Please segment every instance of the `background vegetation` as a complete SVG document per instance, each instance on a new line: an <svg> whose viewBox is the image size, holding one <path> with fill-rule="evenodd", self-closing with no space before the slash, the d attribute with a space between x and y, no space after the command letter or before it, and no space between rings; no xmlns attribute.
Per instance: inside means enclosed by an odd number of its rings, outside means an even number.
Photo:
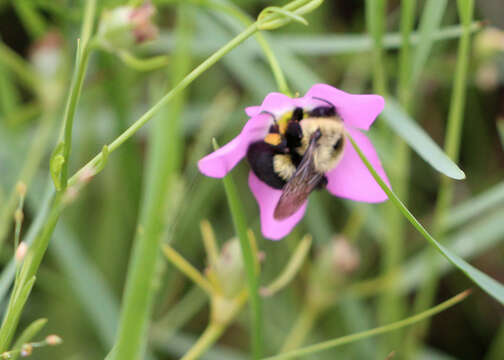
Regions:
<svg viewBox="0 0 504 360"><path fill-rule="evenodd" d="M107 158L104 147L145 113L192 69L247 27L271 1L154 1L159 37L125 51L95 47L87 53L88 37L97 26L104 11L126 3L118 0L97 1L96 11L86 19L84 1L0 0L0 209L0 305L4 316L0 352L15 348L14 343L2 349L38 318L49 319L34 340L55 332L65 340L61 346L35 349L34 359L103 359L117 340L135 347L135 328L148 339L146 359L177 359L190 349L207 326L210 314L207 295L169 262L162 259L157 242L168 243L202 272L208 263L199 223L208 218L219 245L235 236L236 213L231 213L222 181L205 177L197 172L196 161L211 150L212 136L222 145L235 136L246 120L243 107L259 104L268 92L284 90L270 70L271 61L254 37L244 41L172 99L148 123ZM397 195L442 244L494 279L503 282L504 198L504 31L504 4L497 0L475 1L458 1L373 0L367 1L327 1L305 16L309 27L295 22L263 35L275 55L292 92L301 94L320 81L353 93L379 93L393 99L370 133ZM322 192L311 195L307 216L285 240L273 243L260 237L257 206L247 186L248 164L240 163L232 173L246 224L254 233L264 258L259 283L265 287L280 274L306 233L313 237L312 249L291 283L271 297L261 297L262 313L261 335L264 355L272 356L283 350L332 339L407 318L474 286L468 278L440 256L390 202L380 205L356 204ZM501 359L504 353L503 308L498 302L476 287L473 294L457 306L417 325L307 356L314 359L386 359L394 351L398 359ZM217 344L201 357L207 359L243 359L251 353L250 337L253 330L247 308L234 319ZM45 200L54 187L50 174L50 162L58 182L77 171L102 149L107 167L86 186L77 180L61 198L64 210ZM361 260L354 272L317 273L321 253L340 235L355 247ZM37 222L48 225L61 214L45 256L43 250L29 254L22 271L12 263L18 241L37 238ZM402 125L413 119L465 173L466 179L457 182L438 172L456 171L439 156L428 152L432 147ZM67 159L64 148L55 150L64 118L73 125L70 162L65 162L61 173L55 172L58 154ZM335 298L315 311L309 306L324 275L337 280L329 285ZM127 271L136 265L139 270L135 290L124 295ZM130 262L134 241L149 263ZM79 76L72 78L73 68L82 69L82 92L78 95ZM144 329L141 322L149 316L149 295L152 299L151 323ZM44 58L48 36L56 46ZM26 199L17 184L20 180L27 186ZM23 286L11 287L13 274ZM153 290L147 272L151 267L154 279ZM64 108L74 93L77 103ZM25 289L31 293L25 305L22 300ZM11 319L15 327L9 330L4 319ZM20 317L16 333L17 309Z"/></svg>

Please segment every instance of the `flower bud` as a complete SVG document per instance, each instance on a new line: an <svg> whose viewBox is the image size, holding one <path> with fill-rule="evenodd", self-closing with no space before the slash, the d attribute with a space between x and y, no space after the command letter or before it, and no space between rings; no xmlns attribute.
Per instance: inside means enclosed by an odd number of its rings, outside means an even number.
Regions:
<svg viewBox="0 0 504 360"><path fill-rule="evenodd" d="M115 49L128 49L137 44L156 38L158 34L158 28L151 22L151 18L155 11L154 7L149 1L138 7L124 6L118 7L103 13L99 26L97 36L101 45L111 51Z"/></svg>
<svg viewBox="0 0 504 360"><path fill-rule="evenodd" d="M16 190L17 194L21 197L25 197L27 189L26 184L24 182L20 181L16 184Z"/></svg>
<svg viewBox="0 0 504 360"><path fill-rule="evenodd" d="M497 88L499 84L500 79L500 75L499 70L497 64L493 61L486 61L479 66L476 72L475 78L475 82L478 88L482 89L484 91L491 91Z"/></svg>
<svg viewBox="0 0 504 360"><path fill-rule="evenodd" d="M215 265L215 269L214 269L216 276L224 297L228 298L232 298L238 294L243 289L246 282L245 279L245 273L243 259L240 245L238 239L233 239L225 243Z"/></svg>
<svg viewBox="0 0 504 360"><path fill-rule="evenodd" d="M28 250L28 247L25 242L21 242L18 246L15 253L15 258L18 263L20 263L24 258L25 257Z"/></svg>
<svg viewBox="0 0 504 360"><path fill-rule="evenodd" d="M22 357L26 357L31 355L33 351L33 345L26 343L27 344L23 344L21 350L21 355Z"/></svg>
<svg viewBox="0 0 504 360"><path fill-rule="evenodd" d="M55 77L63 64L63 40L59 32L51 31L35 43L30 50L30 61L37 72L46 79Z"/></svg>
<svg viewBox="0 0 504 360"><path fill-rule="evenodd" d="M65 55L63 47L63 38L59 32L53 31L48 33L34 44L31 48L29 58L35 70L41 81L39 92L44 102L49 105L55 105L62 94L65 86L66 68Z"/></svg>
<svg viewBox="0 0 504 360"><path fill-rule="evenodd" d="M310 283L308 293L310 302L318 306L322 306L331 301L331 297L336 293L338 289L358 267L360 263L360 256L356 247L351 244L342 236L335 236L331 241L323 246L319 251L313 264L310 275Z"/></svg>
<svg viewBox="0 0 504 360"><path fill-rule="evenodd" d="M50 335L48 335L45 340L48 345L53 346L61 344L64 341L58 335L52 334Z"/></svg>
<svg viewBox="0 0 504 360"><path fill-rule="evenodd" d="M498 52L504 51L504 31L494 27L490 27L483 30L476 35L474 45L474 51L477 56L481 58L485 58L490 57L494 55Z"/></svg>

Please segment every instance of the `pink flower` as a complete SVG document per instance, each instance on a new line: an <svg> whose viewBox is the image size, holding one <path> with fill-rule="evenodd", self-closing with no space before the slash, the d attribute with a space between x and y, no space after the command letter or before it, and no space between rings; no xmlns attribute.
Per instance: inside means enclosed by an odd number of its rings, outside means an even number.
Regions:
<svg viewBox="0 0 504 360"><path fill-rule="evenodd" d="M312 87L304 97L294 99L279 93L268 93L261 106L246 107L245 111L250 118L239 135L223 147L201 159L198 164L199 170L208 177L222 178L246 155L250 144L263 140L271 133L272 125L278 124L277 119L297 108L302 108L306 113L315 108L332 106L342 121L344 130L352 137L383 180L388 184L388 180L373 145L361 130L368 130L384 106L384 99L377 95L355 95L347 93L325 84L317 84ZM333 195L353 200L372 203L385 201L387 196L374 179L349 141L345 139L341 155L335 167L325 173L325 188ZM277 240L287 235L302 218L306 210L307 200L291 215L286 218L279 219L274 216L275 210L283 190L270 186L263 181L251 170L249 176L249 186L259 205L262 233L266 238Z"/></svg>

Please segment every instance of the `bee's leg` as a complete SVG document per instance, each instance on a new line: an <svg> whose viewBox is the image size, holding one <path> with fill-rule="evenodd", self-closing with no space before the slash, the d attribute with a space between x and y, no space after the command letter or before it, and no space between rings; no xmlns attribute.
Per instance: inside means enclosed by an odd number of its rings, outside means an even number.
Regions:
<svg viewBox="0 0 504 360"><path fill-rule="evenodd" d="M313 109L309 112L309 116L314 117L332 117L337 115L336 110L334 106L320 106Z"/></svg>
<svg viewBox="0 0 504 360"><path fill-rule="evenodd" d="M325 176L323 176L320 180L316 187L317 190L320 190L325 189L328 183L327 177Z"/></svg>
<svg viewBox="0 0 504 360"><path fill-rule="evenodd" d="M276 174L274 167L274 156L279 153L274 146L264 141L258 141L250 145L247 152L247 158L253 172L259 179L268 185L276 189L282 189L286 183L286 181Z"/></svg>

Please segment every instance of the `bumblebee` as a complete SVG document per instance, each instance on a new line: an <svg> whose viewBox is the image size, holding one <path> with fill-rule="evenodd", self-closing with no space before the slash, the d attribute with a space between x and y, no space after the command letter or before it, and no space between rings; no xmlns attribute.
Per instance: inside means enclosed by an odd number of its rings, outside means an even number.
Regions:
<svg viewBox="0 0 504 360"><path fill-rule="evenodd" d="M294 214L302 205L313 190L326 188L327 180L325 174L335 168L341 159L345 143L343 122L333 105L322 99L316 99L326 102L328 106L320 106L308 111L299 106L278 120L272 115L274 122L265 138L250 145L247 152L247 158L252 170L259 179L273 188L282 190L282 194L275 209L274 216L277 220L282 220Z"/></svg>

